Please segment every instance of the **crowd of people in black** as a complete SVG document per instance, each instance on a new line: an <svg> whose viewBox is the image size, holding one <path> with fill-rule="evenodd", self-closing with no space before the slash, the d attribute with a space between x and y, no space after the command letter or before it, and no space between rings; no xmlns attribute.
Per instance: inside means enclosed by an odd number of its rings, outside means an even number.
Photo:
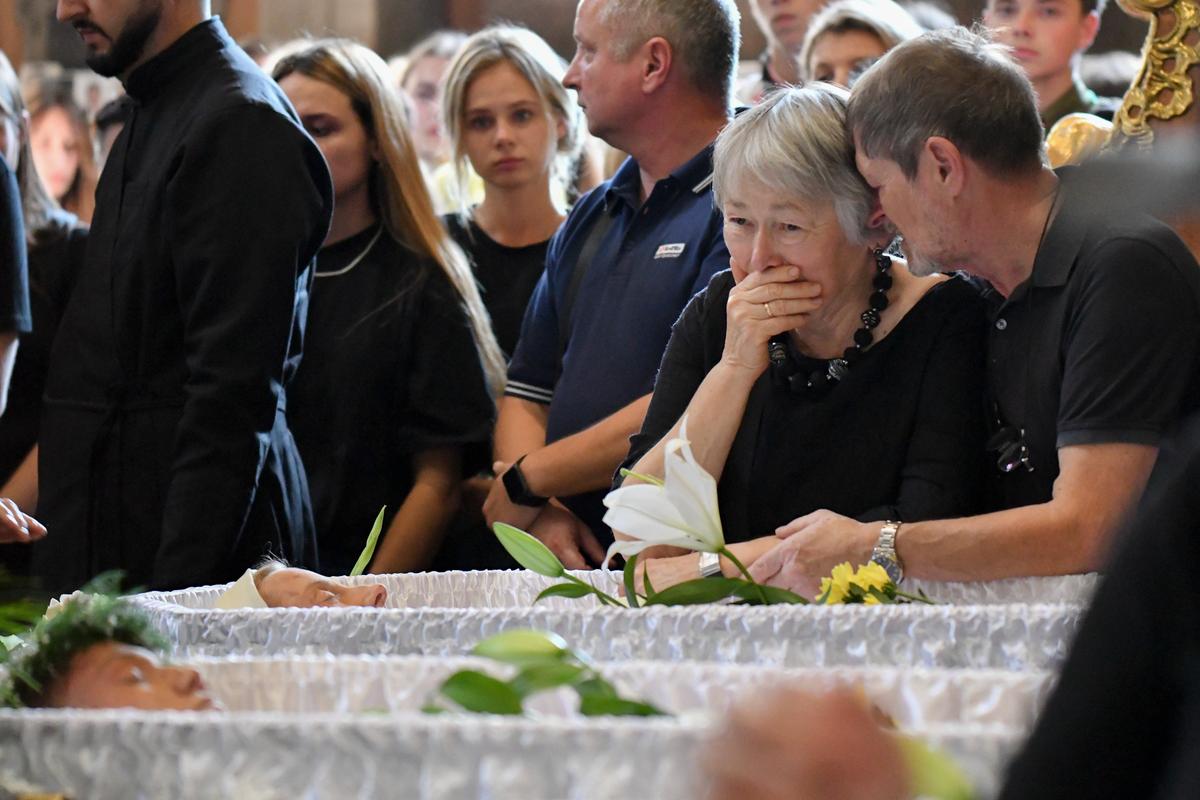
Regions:
<svg viewBox="0 0 1200 800"><path fill-rule="evenodd" d="M530 530L572 568L599 567L611 538L600 501L624 465L639 475L662 475L665 449L686 416L693 453L718 482L722 520L733 551L758 579L807 594L836 563L878 561L895 579L982 580L1103 570L1170 437L1200 404L1200 267L1170 226L1084 190L1079 168L1049 169L1044 134L1065 113L1115 111L1080 80L1080 57L1094 40L1103 6L1092 0L990 0L981 15L992 36L886 0L758 0L752 5L770 45L739 78L739 15L732 0L580 0L570 64L531 31L507 25L434 37L391 66L364 45L337 39L295 41L250 58L202 2L59 1L58 18L78 31L96 73L120 78L126 92L95 120L106 153L99 161L69 105L24 100L8 62L1 62L0 373L9 401L0 424L0 558L50 593L73 590L104 570L121 569L131 585L170 589L231 581L269 553L332 576L348 572L380 507L387 508L372 573L511 566L487 531L497 521ZM1029 774L1045 774L1090 695L1067 687L1016 773L1014 796L1040 797ZM1155 570L1133 529L1122 579L1104 588L1095 613L1139 627L1116 595ZM657 587L737 567L660 548L643 565ZM724 777L731 797L781 773L761 766ZM1159 510L1162 551L1191 515ZM1102 661L1106 629L1093 619L1080 641ZM1148 612L1165 639L1197 638Z"/></svg>

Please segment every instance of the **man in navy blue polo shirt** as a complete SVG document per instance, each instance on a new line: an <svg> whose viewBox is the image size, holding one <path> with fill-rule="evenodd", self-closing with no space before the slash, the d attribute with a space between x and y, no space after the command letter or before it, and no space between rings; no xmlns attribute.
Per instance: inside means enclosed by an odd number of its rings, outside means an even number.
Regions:
<svg viewBox="0 0 1200 800"><path fill-rule="evenodd" d="M569 568L598 565L611 534L602 524L602 497L627 451L629 437L640 428L672 325L687 303L729 259L710 191L712 142L728 119L739 44L739 14L733 0L580 0L575 23L576 54L563 83L577 92L592 133L631 155L614 177L581 200L551 243L544 274L531 299L510 368L494 437L498 476L484 507L488 522L504 521L530 531L552 548Z"/></svg>

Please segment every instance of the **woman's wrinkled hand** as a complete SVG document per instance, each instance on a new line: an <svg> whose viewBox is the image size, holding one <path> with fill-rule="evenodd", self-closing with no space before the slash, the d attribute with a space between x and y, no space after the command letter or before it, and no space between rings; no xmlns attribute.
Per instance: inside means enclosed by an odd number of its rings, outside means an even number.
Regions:
<svg viewBox="0 0 1200 800"><path fill-rule="evenodd" d="M649 571L650 583L656 592L676 584L700 578L698 553L692 552L684 555L670 557L639 559L635 572L635 587L640 595L643 591L645 573Z"/></svg>
<svg viewBox="0 0 1200 800"><path fill-rule="evenodd" d="M782 265L750 273L731 290L727 303L727 333L722 362L727 365L747 370L755 376L762 374L769 362L767 344L772 337L790 330L803 327L809 315L821 306L821 287L816 283L799 280L800 271L797 267ZM735 274L744 273L738 264L733 264Z"/></svg>

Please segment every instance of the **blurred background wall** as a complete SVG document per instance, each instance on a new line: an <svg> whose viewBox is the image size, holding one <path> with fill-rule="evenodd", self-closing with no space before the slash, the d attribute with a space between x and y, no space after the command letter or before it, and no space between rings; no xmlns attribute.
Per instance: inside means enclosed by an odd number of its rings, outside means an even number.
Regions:
<svg viewBox="0 0 1200 800"><path fill-rule="evenodd" d="M472 30L499 19L522 23L536 30L568 58L573 50L571 33L575 4L573 0L213 0L214 11L221 14L236 39L259 39L273 44L308 32L315 35L334 34L355 37L387 56L400 51L433 30L446 26ZM54 21L54 0L0 0L0 46L13 61L34 60L58 61L67 67L82 67L81 46L71 29ZM1128 17L1111 1L1104 15L1101 33L1095 51L1118 49L1139 51L1146 29L1145 23ZM744 58L752 58L761 51L764 42L749 13L748 0L738 0L743 12ZM946 0L940 4L966 24L977 17L982 7L980 0Z"/></svg>

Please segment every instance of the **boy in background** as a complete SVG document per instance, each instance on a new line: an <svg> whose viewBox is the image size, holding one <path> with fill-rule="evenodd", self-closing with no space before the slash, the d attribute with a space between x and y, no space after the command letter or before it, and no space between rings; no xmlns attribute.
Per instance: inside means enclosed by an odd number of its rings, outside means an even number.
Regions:
<svg viewBox="0 0 1200 800"><path fill-rule="evenodd" d="M996 40L1012 48L1014 58L1025 71L1037 94L1040 115L1046 132L1062 117L1075 112L1091 113L1109 120L1120 106L1120 98L1100 97L1083 83L1079 75L1080 58L1092 45L1098 33L1105 0L988 0L983 15L983 24L993 31Z"/></svg>

